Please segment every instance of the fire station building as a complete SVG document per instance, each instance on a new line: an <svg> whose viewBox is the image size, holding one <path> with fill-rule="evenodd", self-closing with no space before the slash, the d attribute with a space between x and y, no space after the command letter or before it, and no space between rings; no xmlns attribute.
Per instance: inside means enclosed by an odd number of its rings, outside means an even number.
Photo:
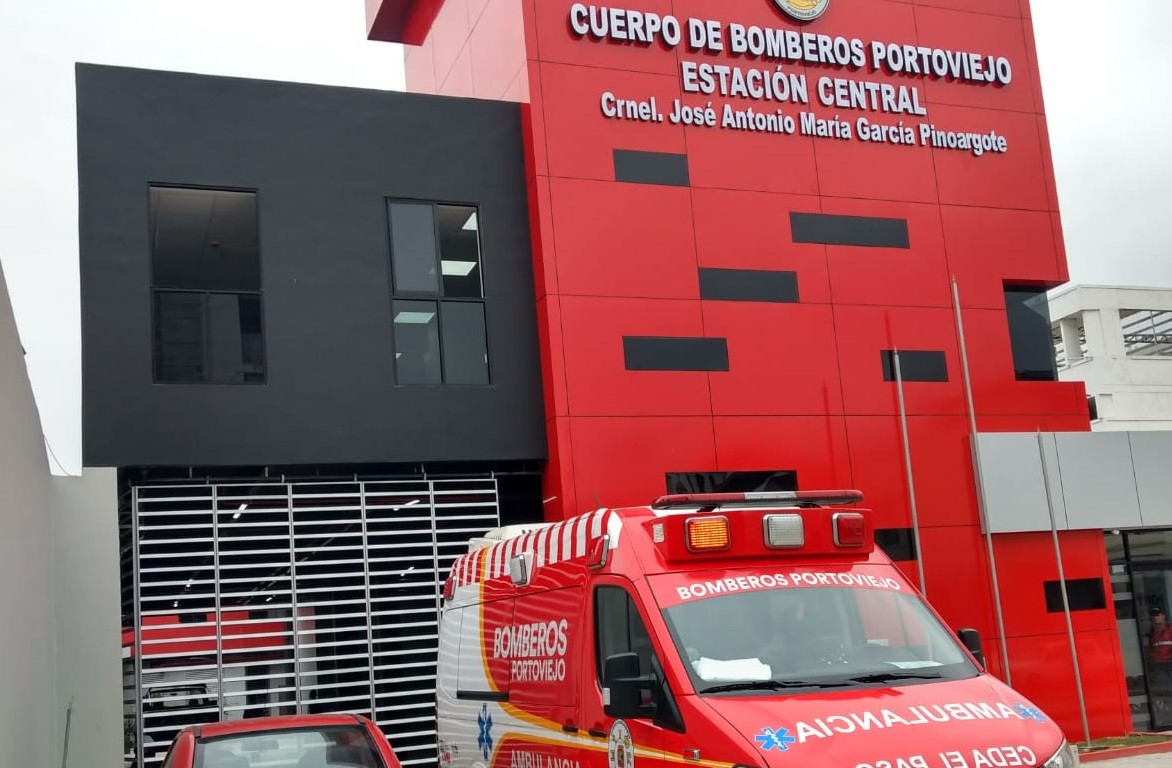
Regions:
<svg viewBox="0 0 1172 768"><path fill-rule="evenodd" d="M874 513L881 543L952 627L977 627L991 668L1056 718L1073 740L1083 737L1081 698L1093 737L1160 725L1156 689L1124 659L1143 639L1120 636L1112 596L1119 558L1108 560L1104 530L1172 527L1159 466L1137 460L1125 434L1107 443L1092 434L1084 385L1058 380L1045 292L1068 279L1028 0L969 3L952 0L631 0L615 8L560 0L367 0L369 38L406 44L407 93L400 94L87 66L78 66L85 465L119 470L123 652L128 747L150 751L186 722L299 711L363 711L385 727L404 765L435 764L434 692L438 589L468 539L500 524L562 519L594 508L644 504L667 492L860 488ZM1134 504L1117 503L1129 481Z"/></svg>

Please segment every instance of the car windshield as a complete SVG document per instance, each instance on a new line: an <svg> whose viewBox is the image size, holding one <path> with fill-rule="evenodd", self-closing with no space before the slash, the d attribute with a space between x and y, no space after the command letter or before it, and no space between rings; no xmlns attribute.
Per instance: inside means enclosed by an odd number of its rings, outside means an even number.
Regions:
<svg viewBox="0 0 1172 768"><path fill-rule="evenodd" d="M200 742L196 749L194 768L387 768L363 728L356 726L340 726L251 733L220 737Z"/></svg>
<svg viewBox="0 0 1172 768"><path fill-rule="evenodd" d="M901 685L974 677L979 673L959 645L915 595L882 590L859 588L820 587L755 590L709 597L666 608L664 614L681 656L685 659L696 691L704 695L756 691L763 695L794 691Z"/></svg>

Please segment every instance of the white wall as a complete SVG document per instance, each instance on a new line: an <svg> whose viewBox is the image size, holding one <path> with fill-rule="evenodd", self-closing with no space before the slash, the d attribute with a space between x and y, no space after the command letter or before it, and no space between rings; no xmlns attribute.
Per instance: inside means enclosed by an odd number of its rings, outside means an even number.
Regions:
<svg viewBox="0 0 1172 768"><path fill-rule="evenodd" d="M121 764L120 597L116 470L87 470L84 477L50 477L39 415L34 401L4 279L0 269L0 768L57 768L62 762L67 708L72 700L68 768L118 768Z"/></svg>
<svg viewBox="0 0 1172 768"><path fill-rule="evenodd" d="M53 477L50 482L50 498L53 511L56 633L56 658L57 744L64 743L66 706L73 704L69 733L69 768L114 768L121 765L122 743L122 704L119 547L117 505L117 472L113 469L86 468L83 477Z"/></svg>
<svg viewBox="0 0 1172 768"><path fill-rule="evenodd" d="M56 739L54 594L53 552L48 464L37 410L35 405L3 275L0 270L0 765L24 768L46 768L60 764L60 746Z"/></svg>

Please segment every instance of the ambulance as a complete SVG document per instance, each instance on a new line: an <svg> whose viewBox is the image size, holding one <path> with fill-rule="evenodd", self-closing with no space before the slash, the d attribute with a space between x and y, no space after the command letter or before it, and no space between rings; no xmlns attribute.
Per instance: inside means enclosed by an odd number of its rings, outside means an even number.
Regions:
<svg viewBox="0 0 1172 768"><path fill-rule="evenodd" d="M1030 702L985 671L976 631L952 632L874 542L872 520L858 491L669 495L645 507L599 510L559 523L498 529L471 544L444 584L437 685L438 746L440 768L962 768L1075 768L1079 757L1058 726Z"/></svg>

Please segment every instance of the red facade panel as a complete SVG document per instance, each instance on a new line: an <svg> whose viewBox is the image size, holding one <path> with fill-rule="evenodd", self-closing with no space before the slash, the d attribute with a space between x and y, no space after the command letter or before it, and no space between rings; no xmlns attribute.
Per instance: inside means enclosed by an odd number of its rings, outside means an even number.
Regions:
<svg viewBox="0 0 1172 768"><path fill-rule="evenodd" d="M694 232L700 267L739 269L796 271L800 301L805 304L830 303L830 296L826 246L818 244L794 243L788 211L820 211L820 198L715 189L692 189Z"/></svg>
<svg viewBox="0 0 1172 768"><path fill-rule="evenodd" d="M818 305L720 301L703 302L704 331L707 336L728 339L730 372L711 374L711 410L715 416L838 415L843 413L842 392L840 387L833 314L829 306Z"/></svg>
<svg viewBox="0 0 1172 768"><path fill-rule="evenodd" d="M779 417L740 417L718 416L713 419L718 471L755 471L796 470L805 485L812 488L843 488L852 486L845 420L841 417L823 416Z"/></svg>
<svg viewBox="0 0 1172 768"><path fill-rule="evenodd" d="M577 418L572 420L572 445L579 512L600 506L609 507L621 506L629 498L653 499L664 493L666 474L670 472L713 472L718 470L711 417L621 417Z"/></svg>
<svg viewBox="0 0 1172 768"><path fill-rule="evenodd" d="M1018 17L1001 16L986 12L985 4L978 10L969 2L965 8L932 8L918 4L915 8L915 23L921 45L965 51L992 52L1009 59L1013 67L1013 81L1010 87L988 84L972 84L960 85L929 80L925 85L925 96L929 105L943 105L962 106L1001 111L1034 112L1035 84L1029 61L1022 22Z"/></svg>
<svg viewBox="0 0 1172 768"><path fill-rule="evenodd" d="M707 372L626 370L623 337L705 337L701 307L699 301L562 296L562 320L569 412L572 417L595 416L711 416L711 397Z"/></svg>
<svg viewBox="0 0 1172 768"><path fill-rule="evenodd" d="M941 206L939 210L943 227L948 260L947 268L956 279L964 306L1001 310L1005 308L1004 289L1006 281L1034 284L1051 284L1059 281L1056 263L1057 254L1051 218L1047 212L958 206Z"/></svg>
<svg viewBox="0 0 1172 768"><path fill-rule="evenodd" d="M588 296L624 296L634 298L699 298L694 236L690 224L692 206L689 191L685 188L644 185L618 185L608 182L554 177L551 181L551 210L557 225L553 242L558 272L558 284L562 294Z"/></svg>
<svg viewBox="0 0 1172 768"><path fill-rule="evenodd" d="M825 198L822 212L838 215L900 219L907 222L910 249L830 245L827 249L832 294L836 304L923 307L952 307L952 300L938 206L863 199ZM944 319L944 326L951 325Z"/></svg>
<svg viewBox="0 0 1172 768"><path fill-rule="evenodd" d="M1075 681L1069 641L1066 633L1009 639L1010 670L1014 687L1026 693L1032 700L1065 728L1070 739L1079 740L1083 738L1078 693ZM1092 738L1117 735L1131 731L1130 708L1122 678L1117 631L1113 630L1082 632L1076 635L1076 646Z"/></svg>

